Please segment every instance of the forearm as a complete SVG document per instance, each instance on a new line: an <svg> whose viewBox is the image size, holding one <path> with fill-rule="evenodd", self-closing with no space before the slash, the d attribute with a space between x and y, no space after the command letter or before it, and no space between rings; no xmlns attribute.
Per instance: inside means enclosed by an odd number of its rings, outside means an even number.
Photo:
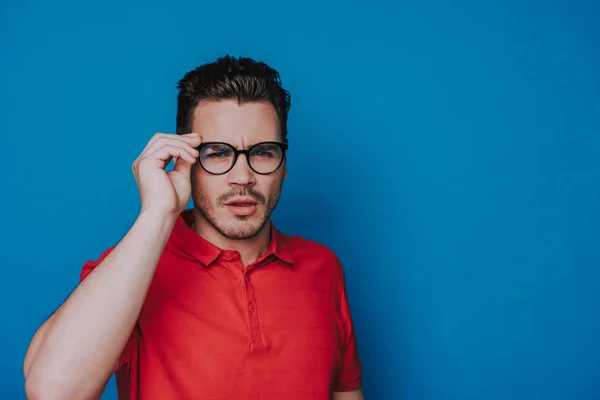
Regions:
<svg viewBox="0 0 600 400"><path fill-rule="evenodd" d="M111 375L135 324L160 257L172 230L175 218L171 216L141 214L125 237L90 275L79 285L34 339L27 356L31 362L25 369L28 389L34 392L57 393L62 398L88 398L102 387Z"/></svg>
<svg viewBox="0 0 600 400"><path fill-rule="evenodd" d="M364 395L362 389L358 389L354 390L345 392L334 392L333 395L332 400L364 400Z"/></svg>

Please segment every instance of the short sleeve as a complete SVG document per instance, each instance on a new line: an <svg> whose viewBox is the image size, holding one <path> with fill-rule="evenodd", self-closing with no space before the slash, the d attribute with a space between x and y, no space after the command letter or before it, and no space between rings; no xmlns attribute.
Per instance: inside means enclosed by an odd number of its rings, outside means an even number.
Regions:
<svg viewBox="0 0 600 400"><path fill-rule="evenodd" d="M132 358L134 350L137 348L137 326L133 331L123 351L119 360L119 364L118 369L129 363ZM85 262L82 268L80 275L80 282L83 282L91 273L110 253L115 247L110 247L101 254L97 260L89 260Z"/></svg>
<svg viewBox="0 0 600 400"><path fill-rule="evenodd" d="M341 368L338 374L338 378L334 390L339 392L355 390L361 387L362 383L362 367L358 352L358 346L348 298L343 270L342 269L341 276L340 317L342 321L344 338L342 346L342 359Z"/></svg>

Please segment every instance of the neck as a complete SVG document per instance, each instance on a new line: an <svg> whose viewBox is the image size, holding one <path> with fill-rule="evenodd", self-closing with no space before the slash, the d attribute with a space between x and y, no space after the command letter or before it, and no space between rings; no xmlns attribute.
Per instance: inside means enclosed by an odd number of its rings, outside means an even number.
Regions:
<svg viewBox="0 0 600 400"><path fill-rule="evenodd" d="M252 238L236 240L225 237L206 221L198 211L194 210L194 222L191 228L204 239L223 250L233 250L239 252L243 265L246 266L257 260L268 250L270 243L271 222L269 220L258 234Z"/></svg>

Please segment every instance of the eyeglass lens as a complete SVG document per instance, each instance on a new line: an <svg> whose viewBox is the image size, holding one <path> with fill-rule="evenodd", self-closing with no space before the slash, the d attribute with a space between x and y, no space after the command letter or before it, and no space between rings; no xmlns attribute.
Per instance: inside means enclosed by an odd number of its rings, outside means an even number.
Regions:
<svg viewBox="0 0 600 400"><path fill-rule="evenodd" d="M211 144L202 148L199 159L204 169L213 174L218 174L227 172L233 165L235 157L235 152L233 147L224 143L222 144ZM261 143L251 148L248 159L251 168L258 173L265 174L271 173L278 169L282 162L283 157L283 153L281 148L275 144L269 143Z"/></svg>

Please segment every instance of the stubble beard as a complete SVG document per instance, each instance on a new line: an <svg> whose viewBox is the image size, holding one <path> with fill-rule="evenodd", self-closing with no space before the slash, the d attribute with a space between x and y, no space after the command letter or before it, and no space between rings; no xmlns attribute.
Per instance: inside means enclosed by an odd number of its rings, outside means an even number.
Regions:
<svg viewBox="0 0 600 400"><path fill-rule="evenodd" d="M279 189L270 195L268 199L260 193L249 187L233 190L218 197L214 203L202 192L195 193L193 197L194 203L194 207L204 220L223 236L232 240L244 240L252 238L259 234L269 221L272 213L278 204L282 190L283 180L279 185ZM230 223L226 223L218 221L216 210L218 208L224 209L224 203L234 197L243 197L249 196L258 202L259 209L256 214L249 216L235 216L235 222ZM256 215L262 209L262 215Z"/></svg>

